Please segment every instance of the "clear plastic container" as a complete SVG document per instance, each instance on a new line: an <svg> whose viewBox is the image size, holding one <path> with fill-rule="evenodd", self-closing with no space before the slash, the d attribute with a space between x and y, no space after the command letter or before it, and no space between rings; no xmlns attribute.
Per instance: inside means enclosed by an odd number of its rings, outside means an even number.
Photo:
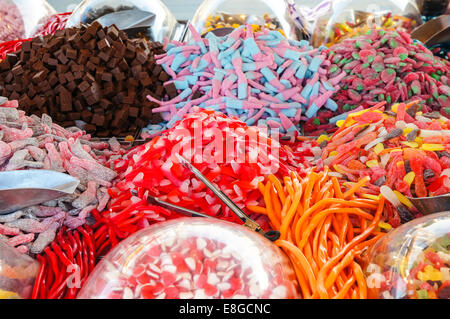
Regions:
<svg viewBox="0 0 450 319"><path fill-rule="evenodd" d="M235 28L245 24L250 24L254 26L253 28L256 32L262 28L273 30L278 30L289 39L298 40L309 38L304 29L299 28L299 24L294 22L294 18L291 15L286 1L272 0L250 0L246 1L238 0L205 0L200 6L196 12L191 22L196 30L202 35L214 30L221 28ZM189 40L193 36L189 31L187 36Z"/></svg>
<svg viewBox="0 0 450 319"><path fill-rule="evenodd" d="M27 299L31 297L33 286L40 267L38 262L27 255L20 253L8 245L4 240L0 238L0 299Z"/></svg>
<svg viewBox="0 0 450 319"><path fill-rule="evenodd" d="M72 27L82 23L91 23L97 20L105 26L115 24L122 29L127 28L126 32L131 37L144 36L149 40L162 42L166 36L170 41L176 36L177 31L180 27L171 11L159 0L84 0L74 11L72 15L68 20L67 27ZM127 15L125 20L124 15L120 16L112 17L111 14L123 14L127 12L130 13L131 17ZM142 24L146 27L139 26L139 21L149 21ZM149 15L148 13L155 15Z"/></svg>
<svg viewBox="0 0 450 319"><path fill-rule="evenodd" d="M45 1L41 0L0 0L0 42L3 42L31 37L35 30L40 25L46 22L49 17L56 13L55 9Z"/></svg>
<svg viewBox="0 0 450 319"><path fill-rule="evenodd" d="M196 218L183 218L156 224L135 234L122 242L102 260L88 279L78 296L79 299L199 299L212 298L216 299L241 298L271 298L275 299L298 298L298 287L290 261L274 244L262 236L242 226L219 220Z"/></svg>
<svg viewBox="0 0 450 319"><path fill-rule="evenodd" d="M415 0L334 0L328 10L320 15L317 19L313 29L313 36L312 42L315 47L322 45L330 46L340 42L348 38L362 34L374 27L389 30L400 30L410 32L419 25L422 24L422 19Z"/></svg>
<svg viewBox="0 0 450 319"><path fill-rule="evenodd" d="M369 298L396 299L450 299L450 211L426 216L415 220L401 226L388 234L373 246L368 255L365 268Z"/></svg>

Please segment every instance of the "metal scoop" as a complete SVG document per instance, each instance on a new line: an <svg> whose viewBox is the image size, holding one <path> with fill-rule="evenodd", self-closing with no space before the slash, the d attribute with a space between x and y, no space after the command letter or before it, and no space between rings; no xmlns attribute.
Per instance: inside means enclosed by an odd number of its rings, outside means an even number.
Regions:
<svg viewBox="0 0 450 319"><path fill-rule="evenodd" d="M124 10L103 15L96 20L98 22L103 26L108 27L114 24L121 30L127 30L139 28L149 28L153 25L156 15L150 12L140 10L136 8L134 9Z"/></svg>
<svg viewBox="0 0 450 319"><path fill-rule="evenodd" d="M446 211L450 211L450 193L444 195L431 197L416 198L412 198L408 197L408 198L412 203L422 214L427 215Z"/></svg>
<svg viewBox="0 0 450 319"><path fill-rule="evenodd" d="M45 170L18 170L16 171L0 172L0 215L10 213L24 208L43 203L73 194L79 184L79 180L74 178L69 175L53 171Z"/></svg>
<svg viewBox="0 0 450 319"><path fill-rule="evenodd" d="M427 46L431 46L442 43L450 42L450 15L443 15L429 21L415 29L411 34L411 37L420 41Z"/></svg>

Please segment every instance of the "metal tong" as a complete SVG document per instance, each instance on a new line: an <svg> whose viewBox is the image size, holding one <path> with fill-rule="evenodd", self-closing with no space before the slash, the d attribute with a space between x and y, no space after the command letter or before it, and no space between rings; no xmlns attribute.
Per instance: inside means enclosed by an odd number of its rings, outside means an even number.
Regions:
<svg viewBox="0 0 450 319"><path fill-rule="evenodd" d="M265 232L258 223L257 223L245 214L229 197L217 188L197 169L187 160L183 156L176 154L177 158L182 165L188 169L202 182L236 215L244 224L247 227L263 236L271 241L275 241L280 238L280 231L271 231ZM184 215L199 217L214 218L214 217L193 211L173 204L171 204L149 195L146 200L151 204L157 205Z"/></svg>

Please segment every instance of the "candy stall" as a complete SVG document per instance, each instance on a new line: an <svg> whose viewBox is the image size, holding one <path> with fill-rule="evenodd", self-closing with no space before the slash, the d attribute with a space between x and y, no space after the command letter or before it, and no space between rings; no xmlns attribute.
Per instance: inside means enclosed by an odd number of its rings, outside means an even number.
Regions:
<svg viewBox="0 0 450 319"><path fill-rule="evenodd" d="M58 12L46 1L0 0L0 299L450 299L450 18L447 1L423 0L322 1L266 0L251 1L207 0L192 9L190 20L177 18L164 0L82 0L71 12Z"/></svg>

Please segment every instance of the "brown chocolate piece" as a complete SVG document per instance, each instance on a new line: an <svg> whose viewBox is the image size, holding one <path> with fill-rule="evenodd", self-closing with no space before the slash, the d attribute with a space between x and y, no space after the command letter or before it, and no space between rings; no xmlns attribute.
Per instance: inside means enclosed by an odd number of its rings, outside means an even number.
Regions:
<svg viewBox="0 0 450 319"><path fill-rule="evenodd" d="M160 115L151 112L157 105L148 101L146 96L150 95L161 100L167 96L173 96L178 93L174 85L162 85L171 78L155 61L154 55L164 54L164 50L161 43L149 43L143 39L128 39L127 35L114 26L104 28L98 23L58 31L54 34L35 38L30 41L23 42L21 50L13 54L8 54L0 64L0 95L5 95L12 99L19 99L20 108L31 114L41 115L46 112L59 124L65 126L73 126L78 119L87 123L81 128L98 137L135 135L136 130L148 124L161 121Z"/></svg>

